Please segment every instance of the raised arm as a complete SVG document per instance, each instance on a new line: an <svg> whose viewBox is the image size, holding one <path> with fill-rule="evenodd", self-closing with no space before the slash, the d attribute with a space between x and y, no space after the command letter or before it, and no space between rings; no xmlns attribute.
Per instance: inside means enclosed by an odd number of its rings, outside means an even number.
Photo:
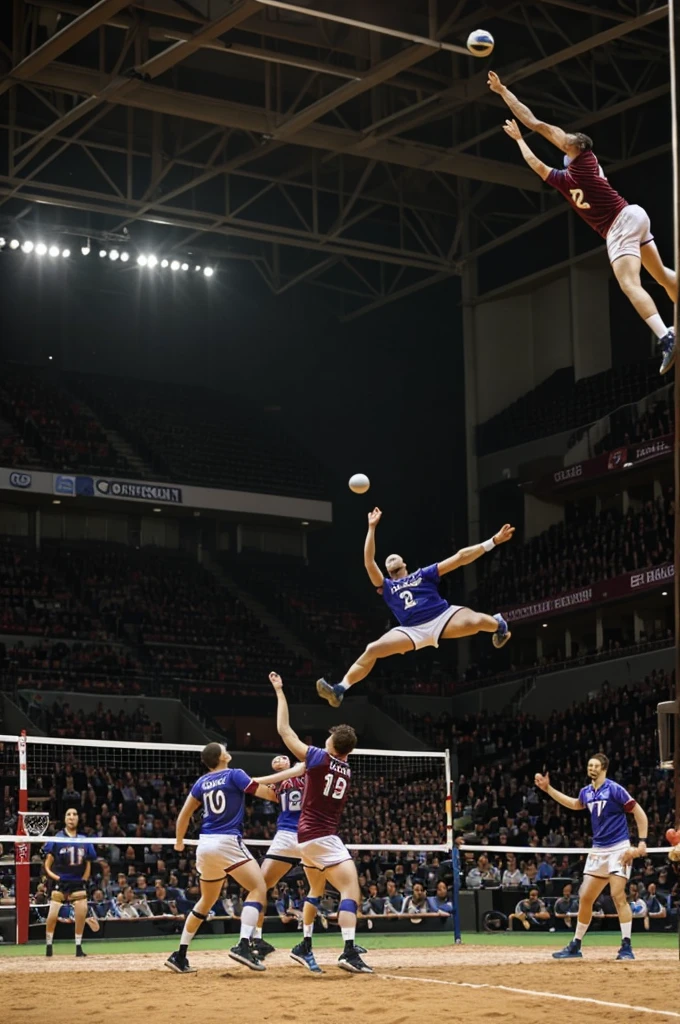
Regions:
<svg viewBox="0 0 680 1024"><path fill-rule="evenodd" d="M574 811L579 811L585 809L578 798L571 797L557 790L550 785L549 774L542 775L538 773L535 776L535 784L548 795L563 806Z"/></svg>
<svg viewBox="0 0 680 1024"><path fill-rule="evenodd" d="M383 585L383 574L380 569L375 560L375 530L381 518L382 514L381 510L376 507L368 515L368 529L364 545L364 564L369 577L374 586L379 587Z"/></svg>
<svg viewBox="0 0 680 1024"><path fill-rule="evenodd" d="M490 540L461 549L456 553L438 564L439 575L441 576L474 561L497 546L510 540L515 532L515 528L506 523Z"/></svg>
<svg viewBox="0 0 680 1024"><path fill-rule="evenodd" d="M306 773L306 766L304 762L300 762L286 770L266 776L254 778L254 781L266 785L274 785L292 778L300 777Z"/></svg>
<svg viewBox="0 0 680 1024"><path fill-rule="evenodd" d="M524 140L515 120L508 120L503 127L508 136L518 143L522 155L525 161L533 171L545 181L548 177L553 169L538 158Z"/></svg>
<svg viewBox="0 0 680 1024"><path fill-rule="evenodd" d="M506 87L502 83L496 72L490 71L488 77L488 84L491 90L502 98L514 116L527 128L541 135L565 153L567 145L567 134L563 129L542 121Z"/></svg>
<svg viewBox="0 0 680 1024"><path fill-rule="evenodd" d="M269 679L276 693L277 699L277 730L281 738L290 751L301 761L305 760L308 749L308 745L301 741L290 725L287 701L283 689L283 680L277 672L270 672Z"/></svg>

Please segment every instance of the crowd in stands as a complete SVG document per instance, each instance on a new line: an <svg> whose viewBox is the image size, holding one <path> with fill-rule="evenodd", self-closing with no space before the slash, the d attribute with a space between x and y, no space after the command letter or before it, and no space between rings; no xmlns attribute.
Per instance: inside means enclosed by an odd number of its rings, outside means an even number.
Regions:
<svg viewBox="0 0 680 1024"><path fill-rule="evenodd" d="M486 562L487 573L478 587L477 603L481 607L509 609L516 606L539 601L633 571L667 563L673 560L674 503L671 491L653 501L647 501L639 511L631 507L624 515L609 509L595 516L579 512L578 508L572 509L568 520L553 526L525 544L504 545L496 556Z"/></svg>
<svg viewBox="0 0 680 1024"><path fill-rule="evenodd" d="M0 382L0 415L13 426L23 445L32 448L43 467L68 472L93 472L128 476L131 468L124 457L113 447L97 419L77 398L65 391L55 378L36 369L15 365L4 365ZM13 448L14 464L19 466L17 444Z"/></svg>
<svg viewBox="0 0 680 1024"><path fill-rule="evenodd" d="M654 402L653 406L642 414L638 414L635 405L613 412L610 417L610 430L594 447L593 455L611 451L619 447L626 447L669 435L674 431L674 412L672 392L667 398L661 398Z"/></svg>
<svg viewBox="0 0 680 1024"><path fill-rule="evenodd" d="M91 710L73 708L68 701L54 701L48 704L41 699L41 693L33 694L26 709L31 720L49 736L80 739L151 742L163 742L161 722L152 722L144 709L140 707L129 713L123 710L113 712L101 703Z"/></svg>
<svg viewBox="0 0 680 1024"><path fill-rule="evenodd" d="M477 428L477 455L484 455L550 435L571 430L593 422L619 407L638 401L659 388L658 360L651 359L645 362L615 368L575 381L573 367L558 370L542 383Z"/></svg>

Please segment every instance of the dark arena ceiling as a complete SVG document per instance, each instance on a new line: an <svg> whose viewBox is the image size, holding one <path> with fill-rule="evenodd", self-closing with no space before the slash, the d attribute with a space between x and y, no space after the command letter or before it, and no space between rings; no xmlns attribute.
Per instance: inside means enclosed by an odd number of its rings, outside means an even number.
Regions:
<svg viewBox="0 0 680 1024"><path fill-rule="evenodd" d="M492 66L542 118L574 129L597 130L599 151L611 168L621 169L670 150L670 131L655 132L652 112L667 108L669 88L667 13L665 5L633 0L545 0L533 3L468 0L224 0L2 0L0 56L0 221L4 232L43 230L137 247L160 245L178 257L191 250L215 261L248 260L276 294L304 282L341 292L347 318L460 273L465 264L550 220L561 201L545 191L500 130L507 109L486 87L486 71ZM497 41L493 57L477 60L463 51L470 30L489 29Z"/></svg>

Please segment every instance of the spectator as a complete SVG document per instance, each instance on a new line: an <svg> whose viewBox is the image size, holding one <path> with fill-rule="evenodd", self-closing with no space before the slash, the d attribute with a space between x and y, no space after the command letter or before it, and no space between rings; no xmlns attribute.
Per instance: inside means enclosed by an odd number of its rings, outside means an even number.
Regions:
<svg viewBox="0 0 680 1024"><path fill-rule="evenodd" d="M508 916L508 931L512 931L514 920L519 920L527 932L531 927L538 928L544 927L550 918L550 914L544 901L540 899L537 887L532 887L529 892L528 897L518 902L514 912Z"/></svg>
<svg viewBox="0 0 680 1024"><path fill-rule="evenodd" d="M388 914L396 913L399 914L403 912L404 897L398 892L394 879L391 878L386 881L386 889L383 906L383 913Z"/></svg>
<svg viewBox="0 0 680 1024"><path fill-rule="evenodd" d="M466 879L466 884L468 888L481 888L483 884L490 886L500 885L501 879L499 870L490 863L486 854L481 854L478 859L476 866L471 869Z"/></svg>
<svg viewBox="0 0 680 1024"><path fill-rule="evenodd" d="M647 895L644 901L647 909L647 914L644 920L644 926L645 930L649 930L650 926L650 919L664 919L667 915L667 908L657 894L655 882L650 882L647 889Z"/></svg>
<svg viewBox="0 0 680 1024"><path fill-rule="evenodd" d="M440 916L453 916L453 907L452 898L444 881L438 881L436 888L436 892L434 896L428 897L428 904L431 911L440 914Z"/></svg>
<svg viewBox="0 0 680 1024"><path fill-rule="evenodd" d="M528 881L525 874L521 871L517 865L516 854L509 852L507 855L507 866L502 875L501 884L503 888L511 888L528 885Z"/></svg>
<svg viewBox="0 0 680 1024"><path fill-rule="evenodd" d="M578 911L579 902L578 896L573 893L573 883L565 883L562 889L562 894L556 901L554 907L554 914L557 919L563 921L567 928L574 928Z"/></svg>
<svg viewBox="0 0 680 1024"><path fill-rule="evenodd" d="M428 913L430 909L427 896L422 882L415 882L412 895L406 899L403 908L402 913L409 916L413 919L413 923L419 923L422 918L422 914Z"/></svg>

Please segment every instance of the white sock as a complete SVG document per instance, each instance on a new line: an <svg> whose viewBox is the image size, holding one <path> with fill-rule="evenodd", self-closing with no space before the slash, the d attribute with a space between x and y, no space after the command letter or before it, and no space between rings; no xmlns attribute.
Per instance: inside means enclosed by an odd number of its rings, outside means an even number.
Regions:
<svg viewBox="0 0 680 1024"><path fill-rule="evenodd" d="M244 906L242 910L241 917L240 939L250 939L259 919L259 908L252 906Z"/></svg>
<svg viewBox="0 0 680 1024"><path fill-rule="evenodd" d="M50 947L53 943L53 933L51 934L46 934L46 945Z"/></svg>
<svg viewBox="0 0 680 1024"><path fill-rule="evenodd" d="M256 927L253 931L253 935L251 936L255 939L261 939L263 934L263 931L261 927Z"/></svg>
<svg viewBox="0 0 680 1024"><path fill-rule="evenodd" d="M575 932L575 938L581 940L582 940L586 933L589 927L590 922L584 924L579 920L576 925Z"/></svg>
<svg viewBox="0 0 680 1024"><path fill-rule="evenodd" d="M342 937L345 942L348 941L354 942L355 937L356 925L348 928L341 928Z"/></svg>
<svg viewBox="0 0 680 1024"><path fill-rule="evenodd" d="M196 932L189 931L187 925L185 924L182 932L180 941L180 945L184 945L188 946L191 942Z"/></svg>
<svg viewBox="0 0 680 1024"><path fill-rule="evenodd" d="M75 938L75 942L76 948L80 946L82 942L82 934L80 935L76 935Z"/></svg>
<svg viewBox="0 0 680 1024"><path fill-rule="evenodd" d="M350 684L344 680L337 684L340 689L344 691L348 690L350 688Z"/></svg>
<svg viewBox="0 0 680 1024"><path fill-rule="evenodd" d="M663 337L668 333L668 329L664 323L660 315L657 313L645 319L645 322L655 335L659 339Z"/></svg>
<svg viewBox="0 0 680 1024"><path fill-rule="evenodd" d="M621 922L620 924L622 939L631 939L632 927L632 920L628 922Z"/></svg>
<svg viewBox="0 0 680 1024"><path fill-rule="evenodd" d="M314 924L303 924L303 937L307 938L311 938L313 934Z"/></svg>

